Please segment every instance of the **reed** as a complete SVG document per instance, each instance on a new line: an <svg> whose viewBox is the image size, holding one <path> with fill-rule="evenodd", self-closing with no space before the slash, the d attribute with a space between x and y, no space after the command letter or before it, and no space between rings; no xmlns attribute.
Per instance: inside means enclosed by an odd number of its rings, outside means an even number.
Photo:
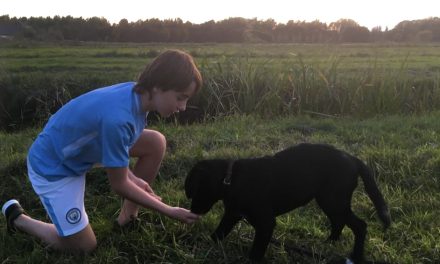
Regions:
<svg viewBox="0 0 440 264"><path fill-rule="evenodd" d="M428 47L425 53L416 50L412 47L396 46L392 49L387 46L362 45L358 46L294 45L222 45L180 46L172 47L156 45L144 46L128 46L113 44L97 46L66 46L49 48L45 46L18 48L0 47L0 119L1 129L21 128L43 123L59 107L70 99L89 90L114 83L135 80L137 75L152 56L167 48L184 48L194 55L204 77L204 88L190 103L207 117L216 117L234 114L256 114L267 117L310 113L322 116L338 116L371 117L379 115L425 113L440 109L440 69L435 57L439 50L436 46ZM249 52L246 47L254 49ZM421 46L420 51L427 47Z"/></svg>

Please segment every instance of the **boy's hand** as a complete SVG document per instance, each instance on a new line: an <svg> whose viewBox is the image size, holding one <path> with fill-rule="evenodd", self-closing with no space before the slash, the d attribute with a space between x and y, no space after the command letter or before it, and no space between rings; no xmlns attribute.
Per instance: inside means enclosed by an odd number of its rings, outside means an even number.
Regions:
<svg viewBox="0 0 440 264"><path fill-rule="evenodd" d="M183 208L177 207L171 207L170 210L170 217L177 219L187 224L191 224L200 219L201 216L190 212L189 210Z"/></svg>
<svg viewBox="0 0 440 264"><path fill-rule="evenodd" d="M139 187L147 192L155 198L160 201L163 199L159 196L155 194L155 193L149 184L144 180L140 178L134 176L130 179L135 182L135 184L139 186Z"/></svg>
<svg viewBox="0 0 440 264"><path fill-rule="evenodd" d="M150 185L145 181L144 182L145 184L143 189L145 190L151 195L156 198L156 199L161 201L163 199L160 196L156 195Z"/></svg>

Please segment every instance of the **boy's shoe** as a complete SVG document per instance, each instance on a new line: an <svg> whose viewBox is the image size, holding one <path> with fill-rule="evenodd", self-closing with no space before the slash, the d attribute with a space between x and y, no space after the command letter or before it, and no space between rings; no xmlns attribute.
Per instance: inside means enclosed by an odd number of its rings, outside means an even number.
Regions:
<svg viewBox="0 0 440 264"><path fill-rule="evenodd" d="M15 225L14 227L13 221L19 216L25 212L17 200L13 199L11 199L4 204L2 208L2 212L6 219L8 232L15 232L16 230Z"/></svg>

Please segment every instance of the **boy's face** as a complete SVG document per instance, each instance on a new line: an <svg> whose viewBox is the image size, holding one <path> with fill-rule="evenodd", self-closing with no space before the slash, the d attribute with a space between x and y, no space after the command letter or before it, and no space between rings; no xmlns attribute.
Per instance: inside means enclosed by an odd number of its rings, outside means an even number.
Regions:
<svg viewBox="0 0 440 264"><path fill-rule="evenodd" d="M167 117L174 113L181 111L185 111L187 102L195 93L196 85L194 81L185 90L180 92L173 90L164 91L160 89L154 88L152 96L152 100L155 110L163 117Z"/></svg>

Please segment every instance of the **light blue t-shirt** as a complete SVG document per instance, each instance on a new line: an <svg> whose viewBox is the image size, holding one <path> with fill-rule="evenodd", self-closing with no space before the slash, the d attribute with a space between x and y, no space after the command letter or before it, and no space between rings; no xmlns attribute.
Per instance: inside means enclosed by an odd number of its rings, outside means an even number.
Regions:
<svg viewBox="0 0 440 264"><path fill-rule="evenodd" d="M106 167L127 167L129 163L129 149L136 141L145 127L147 112L142 112L140 95L133 91L134 82L128 82L113 85L88 92L70 101L58 110L50 119L29 150L28 159L34 171L49 180L56 180L63 177L84 175L93 165L99 163Z"/></svg>

